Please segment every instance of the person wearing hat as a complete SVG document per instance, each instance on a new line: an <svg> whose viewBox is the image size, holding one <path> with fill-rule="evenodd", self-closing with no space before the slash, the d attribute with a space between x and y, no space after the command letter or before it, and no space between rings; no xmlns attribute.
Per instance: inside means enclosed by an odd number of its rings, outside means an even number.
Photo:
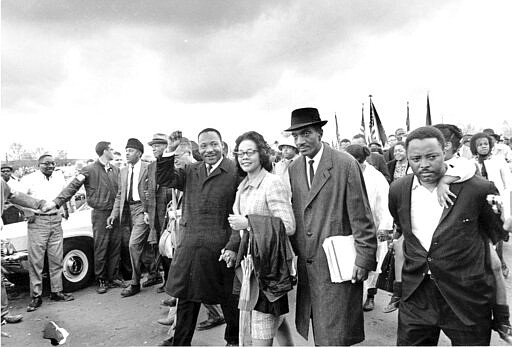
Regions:
<svg viewBox="0 0 512 347"><path fill-rule="evenodd" d="M13 167L7 164L2 164L1 167L0 172L1 170L1 176L3 179L9 186L13 191L23 191L23 188L20 183L19 180L12 176L14 169Z"/></svg>
<svg viewBox="0 0 512 347"><path fill-rule="evenodd" d="M140 292L140 287L142 256L145 248L147 248L147 241L149 234L148 216L144 211L145 187L147 179L148 168L148 164L140 160L144 152L144 146L137 138L130 138L127 143L126 148L126 152L127 166L121 168L118 183L118 189L113 208L111 213L107 220L107 224L113 227L115 221L119 221L123 215L123 212L129 213L131 224L131 233L129 243L129 249L132 268L132 277L131 284L126 288L122 290L121 295L127 297L134 295ZM148 282L158 275L153 260L145 264L148 270Z"/></svg>
<svg viewBox="0 0 512 347"><path fill-rule="evenodd" d="M368 278L368 272L376 270L376 232L365 188L362 170L358 162L350 154L335 150L322 141L323 127L328 122L321 120L317 108L301 108L293 111L291 115L291 126L285 131L291 131L297 148L302 155L290 165L289 171L292 194L292 205L296 222L296 233L290 238L298 257L298 281L296 309L296 326L299 333L308 340L310 320L312 320L314 341L316 345L345 345L358 343L364 340L364 320L362 307L363 295L363 282ZM351 280L339 283L331 282L328 263L322 244L329 236L353 236L356 256Z"/></svg>
<svg viewBox="0 0 512 347"><path fill-rule="evenodd" d="M288 188L290 188L288 169L289 165L298 157L298 150L294 143L293 138L289 133L288 136L284 137L278 148L282 153L282 159L274 165L273 173L281 177Z"/></svg>
<svg viewBox="0 0 512 347"><path fill-rule="evenodd" d="M171 199L171 191L162 185L165 172L171 169L170 161L174 159L170 156L163 155L168 146L168 135L161 133L156 133L148 144L152 149L156 160L148 165L148 176L144 209L148 216L148 220L150 231L148 238L148 242L152 245L151 249L155 259L155 267L157 267L158 259L162 262L165 274L169 269L168 260L164 260L159 254L158 245L162 230L165 226L166 207ZM144 283L143 287L149 286L163 282L161 276L156 276ZM165 283L156 291L164 292Z"/></svg>
<svg viewBox="0 0 512 347"><path fill-rule="evenodd" d="M27 242L31 294L32 298L27 308L28 312L36 311L42 304L43 278L45 259L47 256L49 269L51 288L50 301L70 301L75 299L71 294L63 293L62 277L63 261L63 241L62 218L67 218L68 214L64 204L61 209L53 204L41 209L31 210L32 214L28 219L27 228L28 233ZM38 160L39 170L23 177L22 184L25 193L35 198L50 201L56 197L66 186L65 178L61 171L55 171L55 161L53 156L49 154L42 154Z"/></svg>
<svg viewBox="0 0 512 347"><path fill-rule="evenodd" d="M114 157L111 142L101 141L96 144L95 151L98 156L97 160L81 169L79 173L52 202L58 207L62 206L74 196L82 186L85 186L87 201L88 205L92 208L91 215L94 243L94 266L95 276L98 283L97 294L105 294L108 288L123 285L118 273L121 248L121 234L119 230L119 224L115 223L112 228L107 228L107 218L111 215L118 189L119 168L111 164Z"/></svg>

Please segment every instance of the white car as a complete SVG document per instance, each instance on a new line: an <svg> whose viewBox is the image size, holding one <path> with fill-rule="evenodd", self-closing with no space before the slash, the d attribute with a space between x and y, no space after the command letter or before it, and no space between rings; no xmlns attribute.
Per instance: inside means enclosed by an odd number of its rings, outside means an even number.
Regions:
<svg viewBox="0 0 512 347"><path fill-rule="evenodd" d="M85 203L76 212L71 213L68 220L62 219L63 237L63 286L65 292L71 292L86 287L94 275L93 244L93 235L91 221L91 210ZM28 273L27 230L27 221L23 221L5 225L0 233L2 241L1 249L2 259L2 267L7 273L8 278L9 274L22 273ZM47 266L45 263L45 272L47 272Z"/></svg>

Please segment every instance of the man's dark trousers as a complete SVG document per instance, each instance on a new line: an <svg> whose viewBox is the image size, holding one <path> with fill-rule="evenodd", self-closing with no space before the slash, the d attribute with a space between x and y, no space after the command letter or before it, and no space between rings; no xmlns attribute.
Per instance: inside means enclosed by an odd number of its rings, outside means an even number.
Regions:
<svg viewBox="0 0 512 347"><path fill-rule="evenodd" d="M179 299L178 302L176 322L176 327L173 342L174 346L190 346L196 326L201 303L184 299ZM238 296L234 295L230 295L228 301L221 304L221 306L226 323L226 329L224 338L228 344L238 345L239 322L238 301Z"/></svg>
<svg viewBox="0 0 512 347"><path fill-rule="evenodd" d="M113 210L100 210L92 209L91 214L94 242L94 261L95 275L97 280L108 280L110 281L116 279L120 260L121 244L121 235L119 232L119 223L115 222L112 228L106 228L107 224L107 219Z"/></svg>
<svg viewBox="0 0 512 347"><path fill-rule="evenodd" d="M434 346L438 344L441 329L451 341L452 345L477 346L489 345L491 333L491 319L476 325L468 326L463 324L450 307L443 297L433 279L432 280L428 274L425 279L411 296L406 300L400 302L398 321L397 346L412 345Z"/></svg>

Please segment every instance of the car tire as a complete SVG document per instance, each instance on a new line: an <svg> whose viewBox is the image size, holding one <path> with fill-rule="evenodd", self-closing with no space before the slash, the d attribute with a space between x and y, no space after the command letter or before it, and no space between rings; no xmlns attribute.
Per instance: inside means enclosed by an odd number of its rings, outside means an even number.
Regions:
<svg viewBox="0 0 512 347"><path fill-rule="evenodd" d="M78 237L76 238L64 239L63 252L63 287L65 292L72 292L87 287L90 282L94 272L93 249L93 241L91 238L83 237Z"/></svg>

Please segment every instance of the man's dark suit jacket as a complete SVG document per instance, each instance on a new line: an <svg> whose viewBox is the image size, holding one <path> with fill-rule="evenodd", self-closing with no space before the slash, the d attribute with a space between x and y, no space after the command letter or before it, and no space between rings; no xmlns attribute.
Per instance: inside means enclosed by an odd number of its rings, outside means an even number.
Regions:
<svg viewBox="0 0 512 347"><path fill-rule="evenodd" d="M402 301L414 300L413 294L429 271L439 290L450 307L464 324L469 326L490 320L490 312L493 295L493 284L494 278L488 261L489 239L496 240L494 233L500 230L502 224L499 217L493 213L486 200L486 195L498 193L494 184L479 177L474 177L462 183L452 184L450 189L457 197L453 206L443 211L440 221L433 235L432 242L429 250L425 250L412 231L411 222L411 192L414 176L410 174L399 179L391 184L389 196L389 209L404 237L404 249L405 261L402 274Z"/></svg>

